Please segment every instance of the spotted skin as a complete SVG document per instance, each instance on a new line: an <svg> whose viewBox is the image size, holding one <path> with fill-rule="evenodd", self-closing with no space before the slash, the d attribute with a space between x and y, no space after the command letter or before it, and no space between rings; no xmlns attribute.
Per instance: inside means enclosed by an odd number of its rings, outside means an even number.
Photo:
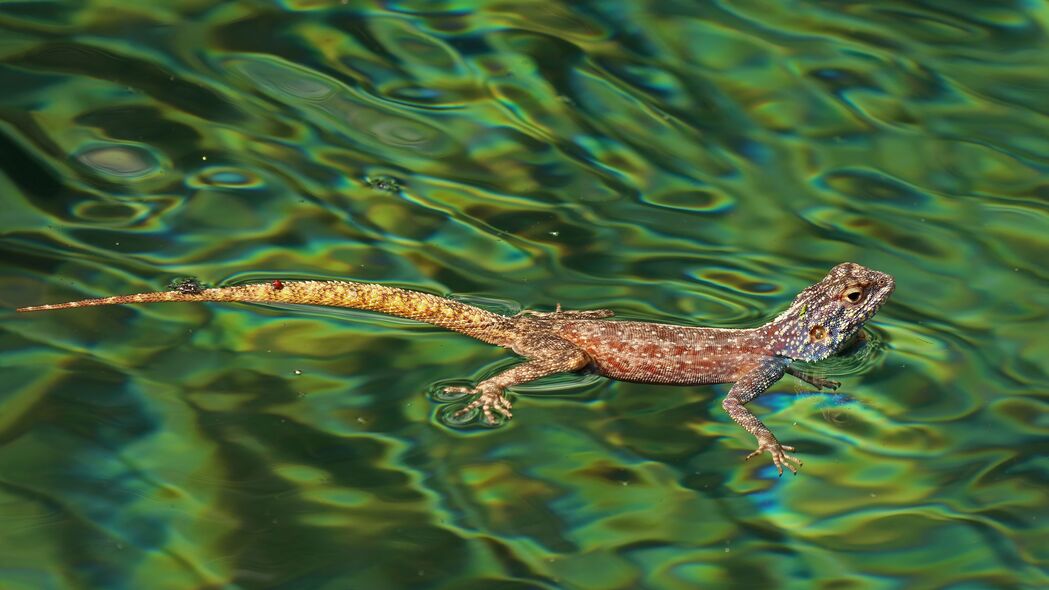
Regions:
<svg viewBox="0 0 1049 590"><path fill-rule="evenodd" d="M103 305L163 302L275 302L332 306L368 310L429 323L511 350L527 360L471 387L448 387L446 392L476 395L458 414L465 414L479 408L487 421L495 423L497 413L507 419L513 417L505 389L553 374L589 370L613 379L641 383L687 385L734 383L722 404L729 416L757 439L758 447L747 459L768 452L781 476L785 467L795 473L802 462L786 452L795 448L781 444L771 431L745 407L787 372L817 387L835 388L839 384L790 367L792 360L818 361L842 349L891 295L895 286L892 276L852 263L835 265L824 279L797 294L790 307L764 326L747 329L727 329L609 320L613 313L608 310L524 312L510 318L437 295L373 284L342 281L284 281L195 290L180 289L21 308L20 313Z"/></svg>

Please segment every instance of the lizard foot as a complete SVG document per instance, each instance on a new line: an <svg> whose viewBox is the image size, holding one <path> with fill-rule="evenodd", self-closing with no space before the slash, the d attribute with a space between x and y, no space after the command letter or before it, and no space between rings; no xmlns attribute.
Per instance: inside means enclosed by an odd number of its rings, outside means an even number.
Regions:
<svg viewBox="0 0 1049 590"><path fill-rule="evenodd" d="M795 447L780 444L773 435L766 438L758 438L759 444L757 450L749 454L745 460L748 460L767 451L772 455L773 462L777 469L780 476L783 476L784 466L796 475L798 470L791 462L795 462L799 468L803 464L798 458L785 452L786 451L795 452Z"/></svg>
<svg viewBox="0 0 1049 590"><path fill-rule="evenodd" d="M807 381L819 389L823 389L824 388L832 390L836 390L841 384L840 382L811 375L809 375Z"/></svg>
<svg viewBox="0 0 1049 590"><path fill-rule="evenodd" d="M488 388L444 387L444 393L462 393L479 395L475 399L453 415L458 417L480 407L487 423L493 425L497 424L497 420L492 410L496 411L507 419L512 419L510 400L506 398L501 390Z"/></svg>
<svg viewBox="0 0 1049 590"><path fill-rule="evenodd" d="M842 383L814 375L810 373L792 367L788 367L787 372L808 383L814 386L818 389L825 389L836 390Z"/></svg>

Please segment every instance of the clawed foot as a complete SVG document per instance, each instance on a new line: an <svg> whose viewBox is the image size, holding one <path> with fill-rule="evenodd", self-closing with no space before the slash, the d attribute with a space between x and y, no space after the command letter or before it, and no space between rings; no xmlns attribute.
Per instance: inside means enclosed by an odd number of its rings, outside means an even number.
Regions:
<svg viewBox="0 0 1049 590"><path fill-rule="evenodd" d="M775 438L770 436L766 438L759 438L759 444L757 450L749 454L746 458L746 461L767 451L771 454L773 461L781 477L783 473L784 466L796 475L798 470L791 462L795 462L799 468L803 464L798 458L783 451L795 452L795 447L780 444Z"/></svg>
<svg viewBox="0 0 1049 590"><path fill-rule="evenodd" d="M838 388L842 383L814 375L792 367L788 367L787 372L808 383L814 386L818 389L827 389L834 390Z"/></svg>
<svg viewBox="0 0 1049 590"><path fill-rule="evenodd" d="M478 397L453 415L458 417L476 408L480 407L487 422L493 425L497 423L493 410L498 412L507 419L512 419L510 400L505 397L502 391L486 388L482 390L474 388L462 387L444 387L444 393L461 393L478 395Z"/></svg>
<svg viewBox="0 0 1049 590"><path fill-rule="evenodd" d="M842 384L839 382L812 375L809 375L807 381L818 388L824 388L832 390L836 390Z"/></svg>
<svg viewBox="0 0 1049 590"><path fill-rule="evenodd" d="M555 319L561 318L582 319L601 319L614 316L614 312L608 309L588 310L573 310L563 311L560 304L558 303L554 312L542 312L531 310L523 310L517 313L515 317L525 316Z"/></svg>

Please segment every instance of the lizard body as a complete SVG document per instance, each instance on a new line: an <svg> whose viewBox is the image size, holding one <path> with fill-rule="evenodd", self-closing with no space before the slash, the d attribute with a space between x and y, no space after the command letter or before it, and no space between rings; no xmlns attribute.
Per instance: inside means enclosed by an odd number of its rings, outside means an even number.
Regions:
<svg viewBox="0 0 1049 590"><path fill-rule="evenodd" d="M768 451L781 475L785 466L795 473L799 459L786 453L795 449L780 443L772 433L745 405L788 372L818 387L836 388L838 384L791 368L791 360L818 361L838 351L886 301L895 287L892 276L850 262L836 265L823 280L798 293L790 307L770 322L756 328L736 329L679 326L647 322L607 320L614 314L608 310L540 312L528 311L506 317L449 298L377 284L342 281L280 281L207 289L185 286L169 291L119 296L21 308L20 313L101 305L161 302L275 302L332 306L368 310L429 323L514 351L527 360L471 387L448 387L447 392L477 395L459 414L480 408L488 421L495 422L493 411L512 418L510 402L505 395L506 388L554 374L589 369L612 379L644 383L684 385L734 383L722 405L731 418L756 437L759 446L747 459Z"/></svg>

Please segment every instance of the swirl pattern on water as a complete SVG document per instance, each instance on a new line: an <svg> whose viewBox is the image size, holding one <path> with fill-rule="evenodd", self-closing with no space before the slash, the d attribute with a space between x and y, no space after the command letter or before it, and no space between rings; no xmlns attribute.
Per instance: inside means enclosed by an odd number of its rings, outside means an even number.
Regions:
<svg viewBox="0 0 1049 590"><path fill-rule="evenodd" d="M753 443L721 414L722 387L666 389L572 375L519 389L514 420L498 428L463 427L448 415L462 400L436 395L436 385L467 383L512 362L504 352L415 324L341 310L203 305L86 309L55 316L5 317L0 334L7 388L0 395L0 515L9 526L0 544L0 586L16 588L266 587L671 589L701 587L858 588L1047 587L1047 359L1049 136L1046 14L1034 3L454 2L288 0L272 4L204 2L165 6L96 3L0 3L0 183L6 195L0 229L5 306L163 288L172 276L195 276L212 285L279 278L356 278L451 294L494 310L611 307L622 317L737 327L761 323L834 263L851 259L895 274L899 289L853 354L808 368L844 382L832 396L787 379L758 401L758 412L806 461L799 478L777 481L769 464L740 462Z"/></svg>

